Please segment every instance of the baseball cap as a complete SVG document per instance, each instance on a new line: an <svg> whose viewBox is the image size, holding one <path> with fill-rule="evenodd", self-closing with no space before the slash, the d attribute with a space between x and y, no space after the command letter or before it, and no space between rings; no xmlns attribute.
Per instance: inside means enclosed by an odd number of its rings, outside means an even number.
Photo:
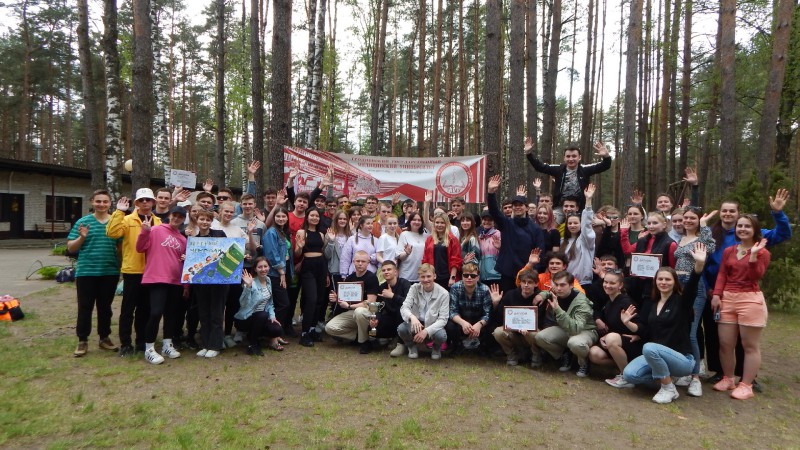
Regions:
<svg viewBox="0 0 800 450"><path fill-rule="evenodd" d="M481 211L480 216L482 218L492 218L492 216L489 211L490 210L486 209Z"/></svg>
<svg viewBox="0 0 800 450"><path fill-rule="evenodd" d="M512 203L516 203L518 202L524 204L528 203L527 202L527 198L525 196L519 195L517 195L511 198Z"/></svg>
<svg viewBox="0 0 800 450"><path fill-rule="evenodd" d="M183 207L177 206L175 207L174 207L170 210L170 214L174 214L183 216L184 217L187 215L186 211Z"/></svg>
<svg viewBox="0 0 800 450"><path fill-rule="evenodd" d="M150 188L141 188L136 191L135 200L136 201L143 199L155 199L153 192Z"/></svg>

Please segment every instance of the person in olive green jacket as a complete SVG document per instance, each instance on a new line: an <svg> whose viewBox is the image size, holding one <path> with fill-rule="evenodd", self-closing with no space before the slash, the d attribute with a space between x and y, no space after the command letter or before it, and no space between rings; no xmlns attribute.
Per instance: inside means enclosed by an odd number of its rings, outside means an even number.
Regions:
<svg viewBox="0 0 800 450"><path fill-rule="evenodd" d="M579 369L576 374L580 377L588 377L588 354L591 347L598 339L598 335L593 317L593 309L591 301L582 293L573 288L574 276L566 271L562 271L553 275L551 292L542 292L534 298L534 305L546 305L547 315L544 328L536 334L536 343L539 348L549 353L552 357L561 361L560 371L565 372L571 370L572 366L573 354L577 357Z"/></svg>

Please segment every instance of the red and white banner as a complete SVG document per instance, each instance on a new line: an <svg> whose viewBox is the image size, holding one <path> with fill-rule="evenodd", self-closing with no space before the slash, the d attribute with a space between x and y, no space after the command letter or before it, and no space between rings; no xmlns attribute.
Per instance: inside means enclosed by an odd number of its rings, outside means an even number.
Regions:
<svg viewBox="0 0 800 450"><path fill-rule="evenodd" d="M485 198L486 156L478 156L439 158L397 158L344 154L289 147L284 147L284 181L288 180L288 173L293 167L298 170L299 174L295 181L296 192L313 190L331 166L334 170L334 194L346 193L352 201L357 198L372 195L380 199L390 199L396 193L400 193L402 198L410 198L417 201L424 200L425 191L431 190L435 191L434 201L443 202L455 197L463 197L467 203L483 203Z"/></svg>

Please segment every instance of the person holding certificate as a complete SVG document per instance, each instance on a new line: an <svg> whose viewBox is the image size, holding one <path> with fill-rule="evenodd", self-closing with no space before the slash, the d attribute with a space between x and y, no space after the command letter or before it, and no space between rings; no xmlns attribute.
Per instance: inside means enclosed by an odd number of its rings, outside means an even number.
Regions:
<svg viewBox="0 0 800 450"><path fill-rule="evenodd" d="M690 332L693 315L693 307L700 275L707 258L707 249L704 244L697 241L691 254L695 261L695 265L688 282L685 286L681 286L674 269L670 267L661 267L655 275L653 298L654 302L647 316L647 343L643 345L642 355L630 362L623 371L623 379L632 384L645 384L660 383L660 389L652 400L660 404L670 403L679 397L672 378L690 375L695 365L690 339Z"/></svg>
<svg viewBox="0 0 800 450"><path fill-rule="evenodd" d="M357 340L363 349L369 345L369 313L368 304L376 301L379 290L379 284L376 275L369 269L371 257L366 251L360 250L355 253L352 261L355 271L346 277L344 283L337 284L338 289L330 292L329 301L335 304L335 310L338 314L326 324L325 331L329 336L349 341ZM339 298L345 292L344 287L355 286L360 283L360 291L356 298L345 297ZM347 288L347 295L354 292ZM310 346L314 346L312 341Z"/></svg>
<svg viewBox="0 0 800 450"><path fill-rule="evenodd" d="M493 336L507 356L507 365L512 366L518 365L521 353L531 351L531 368L539 368L542 364L541 352L535 341L536 331L512 329L501 323L493 329ZM531 268L525 268L518 275L519 288L504 293L499 291L499 285L491 285L490 292L493 309L497 312L493 315L502 317L504 307L516 307L520 306L531 307L533 303L533 299L537 292L538 276L535 270Z"/></svg>

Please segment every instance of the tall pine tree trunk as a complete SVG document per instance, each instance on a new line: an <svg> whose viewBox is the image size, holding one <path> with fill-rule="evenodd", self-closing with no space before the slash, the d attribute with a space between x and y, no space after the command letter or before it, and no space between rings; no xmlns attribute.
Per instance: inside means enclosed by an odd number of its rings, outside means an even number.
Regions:
<svg viewBox="0 0 800 450"><path fill-rule="evenodd" d="M164 178L168 181L171 167L171 163L169 155L169 147L167 123L167 93L164 84L164 78L166 75L162 69L162 38L159 12L154 4L151 10L153 60L153 85L155 100L154 133L154 144L155 158L159 163L159 171L163 170Z"/></svg>
<svg viewBox="0 0 800 450"><path fill-rule="evenodd" d="M385 65L385 51L386 29L388 14L388 0L380 0L377 12L378 13L377 22L378 26L376 30L376 45L373 53L374 63L373 62L374 72L372 75L371 91L370 142L370 154L376 156L382 154L384 143L380 130L381 126L381 111L384 106L383 97L383 89Z"/></svg>
<svg viewBox="0 0 800 450"><path fill-rule="evenodd" d="M310 108L308 118L308 130L307 143L312 148L317 148L319 144L320 116L320 95L322 87L323 60L324 56L325 40L325 20L327 12L327 0L319 0L318 19L316 30L316 39L314 57L314 67L312 75L312 86Z"/></svg>
<svg viewBox="0 0 800 450"><path fill-rule="evenodd" d="M442 26L443 0L438 0L438 4L436 18L436 29L435 36L436 42L433 81L433 91L432 114L431 119L432 123L430 139L431 144L430 154L435 157L439 155L439 129L441 105L440 96L441 89L442 59Z"/></svg>
<svg viewBox="0 0 800 450"><path fill-rule="evenodd" d="M693 0L686 0L684 11L684 33L682 71L681 80L681 103L680 148L679 152L680 164L680 170L683 171L688 165L689 129L689 121L691 110L691 79L692 49L691 45L692 33Z"/></svg>
<svg viewBox="0 0 800 450"><path fill-rule="evenodd" d="M105 79L106 79L105 159L107 179L106 184L108 190L111 194L114 202L121 194L121 183L120 170L123 151L121 139L122 133L120 64L117 46L118 33L117 20L117 9L116 0L104 0L104 11L103 15L104 29L103 42Z"/></svg>
<svg viewBox="0 0 800 450"><path fill-rule="evenodd" d="M665 192L667 188L667 176L668 172L667 161L667 141L668 136L667 129L668 123L670 82L671 78L671 51L670 46L671 40L671 7L670 0L666 0L664 7L664 23L665 29L664 34L666 47L660 60L663 61L663 66L661 90L659 106L657 161L657 165L653 173L657 174L657 192Z"/></svg>
<svg viewBox="0 0 800 450"><path fill-rule="evenodd" d="M720 96L720 154L721 162L720 179L722 187L727 191L731 190L735 186L737 161L735 147L737 137L736 128L735 59L735 24L736 0L720 0L720 7L719 32L721 81Z"/></svg>
<svg viewBox="0 0 800 450"><path fill-rule="evenodd" d="M552 14L548 54L547 68L543 83L543 116L542 145L539 151L539 156L542 161L547 162L551 161L555 142L556 115L556 88L558 72L558 62L560 50L562 22L561 17L562 9L561 0L553 0L551 7Z"/></svg>
<svg viewBox="0 0 800 450"><path fill-rule="evenodd" d="M84 111L83 118L86 137L86 156L91 176L91 185L93 190L101 189L105 187L104 173L102 163L102 153L99 142L98 123L96 108L96 98L94 89L91 53L91 45L88 32L88 5L87 0L78 0L78 6L79 22L77 30L79 49L79 57L81 69L82 89L82 94Z"/></svg>
<svg viewBox="0 0 800 450"><path fill-rule="evenodd" d="M251 88L253 115L253 138L252 142L253 160L262 162L262 167L266 167L264 159L264 74L261 57L261 35L260 18L258 13L259 9L259 0L251 0L250 25L250 31L251 39L250 44L251 80ZM264 193L264 183L263 170L256 175L256 187L258 193Z"/></svg>
<svg viewBox="0 0 800 450"><path fill-rule="evenodd" d="M484 83L484 136L485 148L484 153L487 157L487 174L501 174L502 168L500 162L503 149L500 123L502 111L501 85L502 81L501 46L501 22L502 0L488 0L486 4L486 23Z"/></svg>
<svg viewBox="0 0 800 450"><path fill-rule="evenodd" d="M509 41L510 49L510 76L508 102L508 156L507 165L509 169L509 186L526 185L526 163L523 150L524 140L524 111L525 95L524 91L525 73L525 30L526 0L511 0Z"/></svg>
<svg viewBox="0 0 800 450"><path fill-rule="evenodd" d="M594 41L594 24L595 4L595 0L589 0L588 5L588 23L586 53L586 58L584 72L584 89L582 105L580 147L583 154L589 155L592 153L591 144L594 93L592 88L593 84L592 67L592 56L594 49L593 45Z"/></svg>
<svg viewBox="0 0 800 450"><path fill-rule="evenodd" d="M217 33L215 37L216 57L216 134L214 160L214 180L220 186L226 185L225 156L225 125L226 121L225 98L225 0L216 0L216 17Z"/></svg>
<svg viewBox="0 0 800 450"><path fill-rule="evenodd" d="M622 180L620 184L620 196L617 200L617 204L625 204L632 193L636 175L635 157L636 135L636 120L638 64L642 30L642 16L643 0L632 0L629 19L626 59L625 91L623 115L623 144L621 154L621 164Z"/></svg>
<svg viewBox="0 0 800 450"><path fill-rule="evenodd" d="M458 129L457 156L464 156L466 144L467 96L468 81L467 80L466 60L464 48L464 23L463 4L458 2L458 21L459 25L458 40L458 106L457 125Z"/></svg>
<svg viewBox="0 0 800 450"><path fill-rule="evenodd" d="M764 188L768 188L768 170L775 162L776 126L779 117L781 96L786 68L794 7L796 3L794 0L779 0L774 22L775 26L772 36L772 53L767 83L765 90L763 109L759 133L759 139L756 164L758 177ZM786 163L785 159L779 163Z"/></svg>
<svg viewBox="0 0 800 450"><path fill-rule="evenodd" d="M312 79L313 81L314 62L316 42L316 28L317 0L306 0L307 12L306 26L308 30L308 41L306 61L306 68L307 72L305 98L303 113L301 118L302 128L300 140L305 147L310 147L310 142L309 117L311 109Z"/></svg>
<svg viewBox="0 0 800 450"><path fill-rule="evenodd" d="M527 135L533 138L534 143L538 143L538 109L537 86L538 39L537 38L537 0L527 0L526 11L526 48L525 52L526 68L526 109ZM537 177L537 173L530 164L523 163L527 169L527 181L531 182Z"/></svg>
<svg viewBox="0 0 800 450"><path fill-rule="evenodd" d="M272 70L271 84L272 88L272 114L271 121L270 170L269 185L275 187L283 186L283 148L291 143L291 41L292 0L275 0L273 6Z"/></svg>
<svg viewBox="0 0 800 450"><path fill-rule="evenodd" d="M426 63L426 7L427 0L419 0L420 7L418 15L419 56L418 61L418 75L417 89L418 93L417 112L417 156L421 157L429 155L425 148L425 85Z"/></svg>
<svg viewBox="0 0 800 450"><path fill-rule="evenodd" d="M133 190L143 187L149 187L152 171L153 149L153 116L154 112L153 83L152 77L153 71L153 55L151 39L150 7L150 0L133 0L134 57L132 67L133 84L132 89L132 110L131 149L133 164L132 184Z"/></svg>

